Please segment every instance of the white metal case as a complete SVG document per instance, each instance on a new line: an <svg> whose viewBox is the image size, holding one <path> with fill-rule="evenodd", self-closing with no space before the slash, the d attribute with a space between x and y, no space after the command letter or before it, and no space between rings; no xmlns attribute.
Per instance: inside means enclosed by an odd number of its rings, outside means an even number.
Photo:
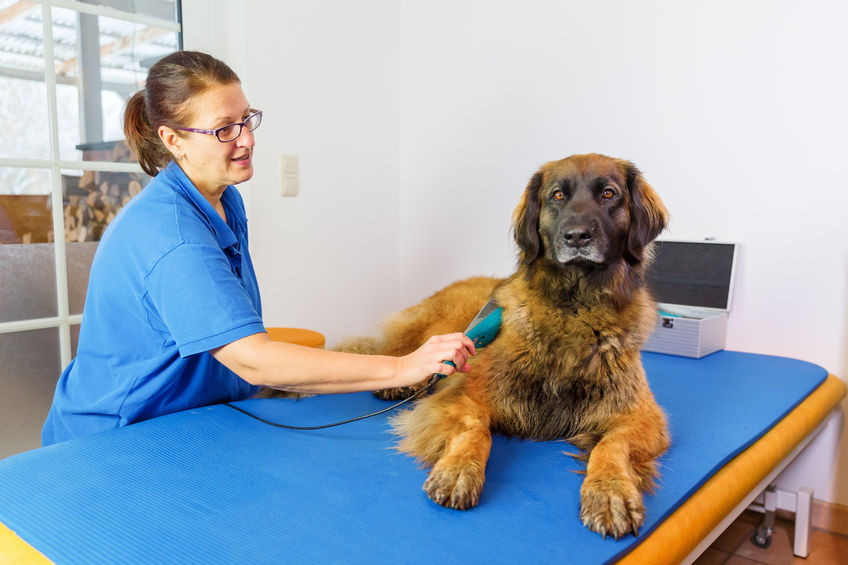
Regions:
<svg viewBox="0 0 848 565"><path fill-rule="evenodd" d="M699 358L724 348L726 340L726 324L731 302L737 247L735 243L720 242L708 240L698 241L683 241L663 240L655 243L656 258L648 273L648 283L659 304L660 311L657 326L642 349L648 351Z"/></svg>

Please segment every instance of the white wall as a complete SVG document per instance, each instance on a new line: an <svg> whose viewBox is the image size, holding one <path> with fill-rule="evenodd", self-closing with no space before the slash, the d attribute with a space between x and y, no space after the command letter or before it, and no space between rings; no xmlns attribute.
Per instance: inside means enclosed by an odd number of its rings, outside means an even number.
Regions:
<svg viewBox="0 0 848 565"><path fill-rule="evenodd" d="M330 344L345 336L373 333L382 315L398 307L398 77L398 7L392 0L370 0L366 2L271 0L245 2L221 0L183 0L184 48L205 50L227 61L239 75L250 103L264 111L263 123L256 134L255 177L240 188L249 201L251 252L259 280L266 325L304 327L322 331ZM300 168L300 196L282 198L280 154L297 154Z"/></svg>
<svg viewBox="0 0 848 565"><path fill-rule="evenodd" d="M268 324L311 326L333 339L370 328L387 310L414 302L452 280L475 274L505 274L513 268L514 248L509 236L509 216L525 184L540 163L575 153L600 152L633 160L663 197L672 214L671 236L713 236L742 244L736 293L728 330L728 348L795 357L818 363L837 375L848 376L848 227L842 217L848 204L848 182L841 173L848 156L848 35L848 6L836 0L686 3L673 1L628 2L417 0L235 2L183 0L187 47L204 46L237 63L250 100L267 111L256 153L257 173L249 188L253 255L259 272ZM831 425L785 480L814 486L817 497L848 504L848 457L843 425ZM280 152L301 155L303 195L291 200L278 197ZM207 18L239 28L247 13L253 25L224 38L197 24Z"/></svg>

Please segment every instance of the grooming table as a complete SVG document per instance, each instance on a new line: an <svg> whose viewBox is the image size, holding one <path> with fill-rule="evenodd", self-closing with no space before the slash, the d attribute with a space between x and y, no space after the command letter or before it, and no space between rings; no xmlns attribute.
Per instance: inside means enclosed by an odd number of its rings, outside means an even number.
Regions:
<svg viewBox="0 0 848 565"><path fill-rule="evenodd" d="M291 431L270 427L222 405L181 412L109 432L23 453L0 461L0 562L117 563L304 563L598 563L620 560L636 563L679 563L703 550L726 518L737 515L770 477L809 440L845 393L845 384L816 365L785 358L722 351L698 360L644 352L643 359L654 393L669 416L673 445L661 460L662 477L656 493L646 496L646 519L640 538L605 539L583 527L578 517L582 465L562 452L576 450L565 442L531 442L495 436L480 506L468 511L447 510L430 501L421 489L427 473L414 460L394 450L385 415L322 431ZM238 403L263 417L286 424L315 425L339 420L388 406L368 393L312 397L303 400L255 399Z"/></svg>

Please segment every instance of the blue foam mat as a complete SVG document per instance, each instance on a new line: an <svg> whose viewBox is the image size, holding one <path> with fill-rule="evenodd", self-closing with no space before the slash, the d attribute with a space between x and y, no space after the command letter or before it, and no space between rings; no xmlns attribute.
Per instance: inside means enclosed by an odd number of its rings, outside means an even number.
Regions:
<svg viewBox="0 0 848 565"><path fill-rule="evenodd" d="M657 492L646 497L646 520L641 538L604 539L584 528L578 518L581 465L562 453L576 451L568 443L522 441L495 436L480 506L465 512L445 509L431 502L420 488L427 475L414 460L395 451L385 415L322 431L290 431L269 427L222 405L179 413L110 432L20 454L0 461L0 521L53 561L61 563L430 563L434 558L443 563L601 563L625 555L727 461L753 443L828 377L823 368L797 360L724 351L696 360L644 352L643 359L655 395L668 414L674 443L662 460L662 478ZM385 407L386 403L366 393L291 400L247 400L238 404L273 421L303 426L327 423Z"/></svg>

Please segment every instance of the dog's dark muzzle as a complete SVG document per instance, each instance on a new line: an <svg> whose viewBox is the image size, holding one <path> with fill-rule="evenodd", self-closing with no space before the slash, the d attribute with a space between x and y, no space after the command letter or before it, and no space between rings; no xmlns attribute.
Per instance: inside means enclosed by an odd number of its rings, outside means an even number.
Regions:
<svg viewBox="0 0 848 565"><path fill-rule="evenodd" d="M576 216L568 219L563 227L562 234L566 246L577 249L585 247L597 239L597 235L599 231L599 222L595 219L590 219L584 216Z"/></svg>
<svg viewBox="0 0 848 565"><path fill-rule="evenodd" d="M570 215L558 230L558 236L555 246L556 260L562 264L566 264L576 261L586 261L594 263L602 263L606 261L607 241L598 218L587 215Z"/></svg>

